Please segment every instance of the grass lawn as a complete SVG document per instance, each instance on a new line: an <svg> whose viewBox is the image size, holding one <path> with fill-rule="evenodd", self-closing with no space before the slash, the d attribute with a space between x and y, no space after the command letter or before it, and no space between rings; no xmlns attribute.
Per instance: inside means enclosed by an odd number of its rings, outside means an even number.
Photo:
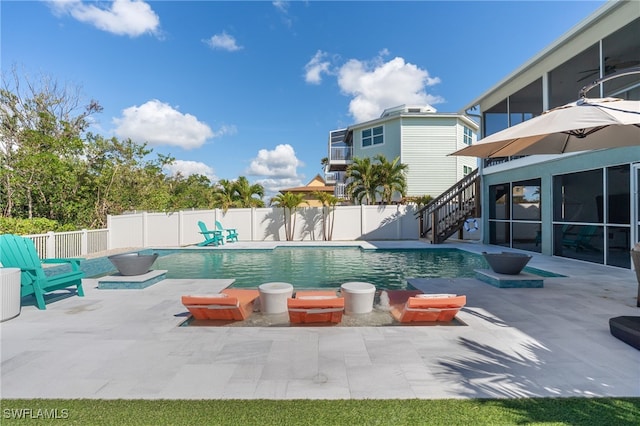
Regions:
<svg viewBox="0 0 640 426"><path fill-rule="evenodd" d="M607 426L640 424L640 398L529 398L523 399L427 400L94 400L84 399L0 400L1 412L0 424L33 424L122 425L349 425L592 425Z"/></svg>

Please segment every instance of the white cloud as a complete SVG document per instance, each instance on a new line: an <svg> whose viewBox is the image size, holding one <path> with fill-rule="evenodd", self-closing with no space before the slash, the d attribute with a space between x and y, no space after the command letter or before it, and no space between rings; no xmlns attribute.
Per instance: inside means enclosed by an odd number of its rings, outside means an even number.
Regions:
<svg viewBox="0 0 640 426"><path fill-rule="evenodd" d="M249 168L245 171L248 175L278 178L288 178L297 177L297 166L304 166L301 161L297 159L295 152L292 146L288 144L280 144L274 149L270 151L266 149L259 150L258 155L251 162Z"/></svg>
<svg viewBox="0 0 640 426"><path fill-rule="evenodd" d="M281 15L282 23L289 28L291 28L293 24L293 20L289 15L289 10L290 2L286 1L282 1L278 0L279 1L273 1L272 4L278 11Z"/></svg>
<svg viewBox="0 0 640 426"><path fill-rule="evenodd" d="M266 204L269 204L270 200L278 194L282 190L288 188L303 186L304 185L300 179L296 178L292 178L274 179L267 178L255 180L255 183L262 185L265 190L265 194L263 198Z"/></svg>
<svg viewBox="0 0 640 426"><path fill-rule="evenodd" d="M272 5L281 12L284 13L288 13L289 3L288 1L274 1L273 0Z"/></svg>
<svg viewBox="0 0 640 426"><path fill-rule="evenodd" d="M202 40L213 49L217 49L231 51L236 51L242 49L243 47L238 45L234 37L223 32L223 33L215 35L208 39Z"/></svg>
<svg viewBox="0 0 640 426"><path fill-rule="evenodd" d="M305 82L312 84L320 84L322 80L322 74L330 74L330 62L325 60L327 53L322 51L318 50L314 56L305 66Z"/></svg>
<svg viewBox="0 0 640 426"><path fill-rule="evenodd" d="M342 92L346 95L353 97L349 106L350 113L358 123L378 118L384 109L404 104L435 104L445 102L441 97L428 94L424 88L440 83L440 78L430 77L428 71L421 69L415 65L408 63L401 57L397 57L387 62L382 61L382 56L389 53L384 49L376 60L369 62L351 59L338 69L338 83Z"/></svg>
<svg viewBox="0 0 640 426"><path fill-rule="evenodd" d="M79 0L51 0L50 3L55 13L60 14L69 14L78 21L90 24L101 30L115 34L136 37L146 33L155 34L159 33L160 20L157 14L151 9L150 5L140 0L116 0L109 4L99 3L86 4Z"/></svg>
<svg viewBox="0 0 640 426"><path fill-rule="evenodd" d="M265 189L265 194L264 199L266 203L282 189L303 185L297 172L297 168L305 165L298 159L292 146L288 144L281 144L276 146L273 150L261 149L256 157L251 162L245 173L251 176L259 176L255 183L261 184Z"/></svg>
<svg viewBox="0 0 640 426"><path fill-rule="evenodd" d="M169 105L158 100L150 100L144 104L127 108L122 111L122 117L112 119L116 126L115 133L118 137L129 138L138 143L146 142L152 145L168 145L177 146L187 149L197 148L203 145L207 139L234 132L234 127L223 127L215 134L208 125L200 121L194 116L190 114L183 114Z"/></svg>
<svg viewBox="0 0 640 426"><path fill-rule="evenodd" d="M175 176L179 173L185 177L196 174L205 176L209 178L211 182L216 182L218 179L213 169L209 166L201 162L186 160L175 160L173 163L164 167L168 171L170 175Z"/></svg>

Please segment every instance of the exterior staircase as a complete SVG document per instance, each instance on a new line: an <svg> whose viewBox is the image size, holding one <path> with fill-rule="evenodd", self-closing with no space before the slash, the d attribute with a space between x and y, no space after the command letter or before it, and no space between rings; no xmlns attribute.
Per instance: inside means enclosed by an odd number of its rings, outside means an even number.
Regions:
<svg viewBox="0 0 640 426"><path fill-rule="evenodd" d="M419 222L420 238L424 238L434 244L440 244L457 232L461 233L466 220L481 216L480 195L480 176L477 168L415 213Z"/></svg>

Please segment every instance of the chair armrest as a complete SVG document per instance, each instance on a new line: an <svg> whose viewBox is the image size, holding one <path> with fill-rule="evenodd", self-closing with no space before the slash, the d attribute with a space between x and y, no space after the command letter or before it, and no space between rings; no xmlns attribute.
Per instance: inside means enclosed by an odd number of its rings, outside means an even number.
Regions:
<svg viewBox="0 0 640 426"><path fill-rule="evenodd" d="M213 230L211 231L201 231L198 233L205 235L213 234L214 235L222 235L222 233L221 231Z"/></svg>
<svg viewBox="0 0 640 426"><path fill-rule="evenodd" d="M70 263L73 271L79 270L79 266L81 261L86 260L83 258L48 258L42 260L42 263L47 264L51 264Z"/></svg>

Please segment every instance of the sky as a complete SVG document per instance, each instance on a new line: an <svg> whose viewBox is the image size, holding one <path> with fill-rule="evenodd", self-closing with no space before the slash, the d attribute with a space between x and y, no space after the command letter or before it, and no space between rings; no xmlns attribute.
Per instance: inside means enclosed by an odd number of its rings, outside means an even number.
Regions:
<svg viewBox="0 0 640 426"><path fill-rule="evenodd" d="M62 86L77 88L85 105L96 99L104 110L91 118L91 133L147 144L154 154L170 155L177 160L165 173L202 174L214 181L242 176L265 187L267 200L281 189L304 185L322 171L321 159L328 156L328 132L379 117L386 107L430 104L441 113L458 112L602 6L604 1L151 1L131 0L101 1L58 0L54 1L4 1L0 2L0 64L4 79L14 70L34 83L45 77Z"/></svg>

